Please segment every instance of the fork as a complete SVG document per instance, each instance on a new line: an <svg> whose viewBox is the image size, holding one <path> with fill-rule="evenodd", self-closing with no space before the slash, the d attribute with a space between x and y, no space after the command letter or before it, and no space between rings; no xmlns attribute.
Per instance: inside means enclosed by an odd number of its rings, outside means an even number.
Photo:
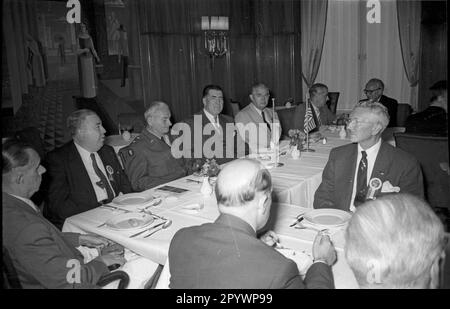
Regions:
<svg viewBox="0 0 450 309"><path fill-rule="evenodd" d="M130 236L128 237L131 238L132 238L140 235L144 233L152 230L159 227L160 226L166 223L165 221L163 222L161 222L147 229L144 229L144 230Z"/></svg>

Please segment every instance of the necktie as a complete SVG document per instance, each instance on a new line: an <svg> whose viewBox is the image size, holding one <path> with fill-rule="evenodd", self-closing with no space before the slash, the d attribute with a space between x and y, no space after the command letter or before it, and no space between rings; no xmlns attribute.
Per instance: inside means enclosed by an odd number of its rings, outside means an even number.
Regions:
<svg viewBox="0 0 450 309"><path fill-rule="evenodd" d="M263 120L267 126L268 130L271 131L270 125L269 122L268 123L265 117L265 113L263 109L262 113L262 116Z"/></svg>
<svg viewBox="0 0 450 309"><path fill-rule="evenodd" d="M106 189L108 200L107 202L109 202L114 198L114 194L112 189L106 177L102 171L100 169L97 164L94 153L91 153L90 157L91 157L92 162L94 170L97 175L100 179L101 180L95 184L97 185L103 189Z"/></svg>
<svg viewBox="0 0 450 309"><path fill-rule="evenodd" d="M368 167L367 158L367 154L365 151L361 151L362 157L359 164L357 176L357 182L356 193L354 202L354 206L356 207L365 202L367 190L367 165Z"/></svg>

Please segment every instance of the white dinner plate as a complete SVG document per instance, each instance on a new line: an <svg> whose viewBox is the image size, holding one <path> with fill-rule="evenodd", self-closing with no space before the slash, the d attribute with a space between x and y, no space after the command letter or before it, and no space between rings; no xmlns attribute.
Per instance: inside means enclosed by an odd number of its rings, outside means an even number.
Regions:
<svg viewBox="0 0 450 309"><path fill-rule="evenodd" d="M117 230L133 230L145 227L151 224L154 220L153 216L146 213L125 213L113 217L106 222L106 226L112 229Z"/></svg>
<svg viewBox="0 0 450 309"><path fill-rule="evenodd" d="M326 228L339 227L347 223L351 219L351 214L345 211L337 209L327 208L322 209L315 209L306 213L304 216L304 220L308 223L317 226Z"/></svg>
<svg viewBox="0 0 450 309"><path fill-rule="evenodd" d="M144 206L148 204L153 201L154 197L152 196L144 195L141 193L128 193L130 194L126 194L118 196L114 199L112 201L113 204L124 206Z"/></svg>

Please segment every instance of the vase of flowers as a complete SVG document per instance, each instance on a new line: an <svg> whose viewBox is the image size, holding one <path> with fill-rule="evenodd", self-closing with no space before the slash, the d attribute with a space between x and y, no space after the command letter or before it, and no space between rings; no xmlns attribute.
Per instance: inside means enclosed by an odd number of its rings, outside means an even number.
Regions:
<svg viewBox="0 0 450 309"><path fill-rule="evenodd" d="M302 148L302 146L305 139L305 134L303 131L296 129L290 129L288 133L290 140L290 146L292 150L297 149L299 152Z"/></svg>

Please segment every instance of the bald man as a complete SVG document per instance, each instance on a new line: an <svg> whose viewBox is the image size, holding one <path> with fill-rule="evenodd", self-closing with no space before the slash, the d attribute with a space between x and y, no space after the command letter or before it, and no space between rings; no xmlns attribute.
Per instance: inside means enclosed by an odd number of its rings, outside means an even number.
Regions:
<svg viewBox="0 0 450 309"><path fill-rule="evenodd" d="M387 96L383 94L384 90L384 84L382 80L375 78L371 78L367 83L365 87L364 92L367 98L359 101L359 103L366 102L378 102L385 106L388 110L389 115L390 119L389 122L388 127L397 127L397 114L398 102L394 99Z"/></svg>
<svg viewBox="0 0 450 309"><path fill-rule="evenodd" d="M138 192L146 190L167 182L186 176L186 172L183 158L177 159L172 156L171 149L172 140L168 133L172 124L170 120L171 114L168 106L165 102L156 101L149 106L144 115L147 123L146 129L137 137L133 141L130 145L121 149L119 153L123 161L125 171L131 183L133 190Z"/></svg>
<svg viewBox="0 0 450 309"><path fill-rule="evenodd" d="M330 265L336 261L336 253L328 237L318 234L312 247L315 261L306 274L304 283L302 280L295 262L285 257L271 246L277 237L273 231L266 232L265 242L257 238L257 232L267 224L270 215L272 185L270 173L257 161L249 159L240 159L231 162L224 167L218 177L216 185L216 197L220 215L215 222L182 229L175 234L169 247L170 288L187 288L242 289L246 288L256 289L305 288L334 288L334 283Z"/></svg>

